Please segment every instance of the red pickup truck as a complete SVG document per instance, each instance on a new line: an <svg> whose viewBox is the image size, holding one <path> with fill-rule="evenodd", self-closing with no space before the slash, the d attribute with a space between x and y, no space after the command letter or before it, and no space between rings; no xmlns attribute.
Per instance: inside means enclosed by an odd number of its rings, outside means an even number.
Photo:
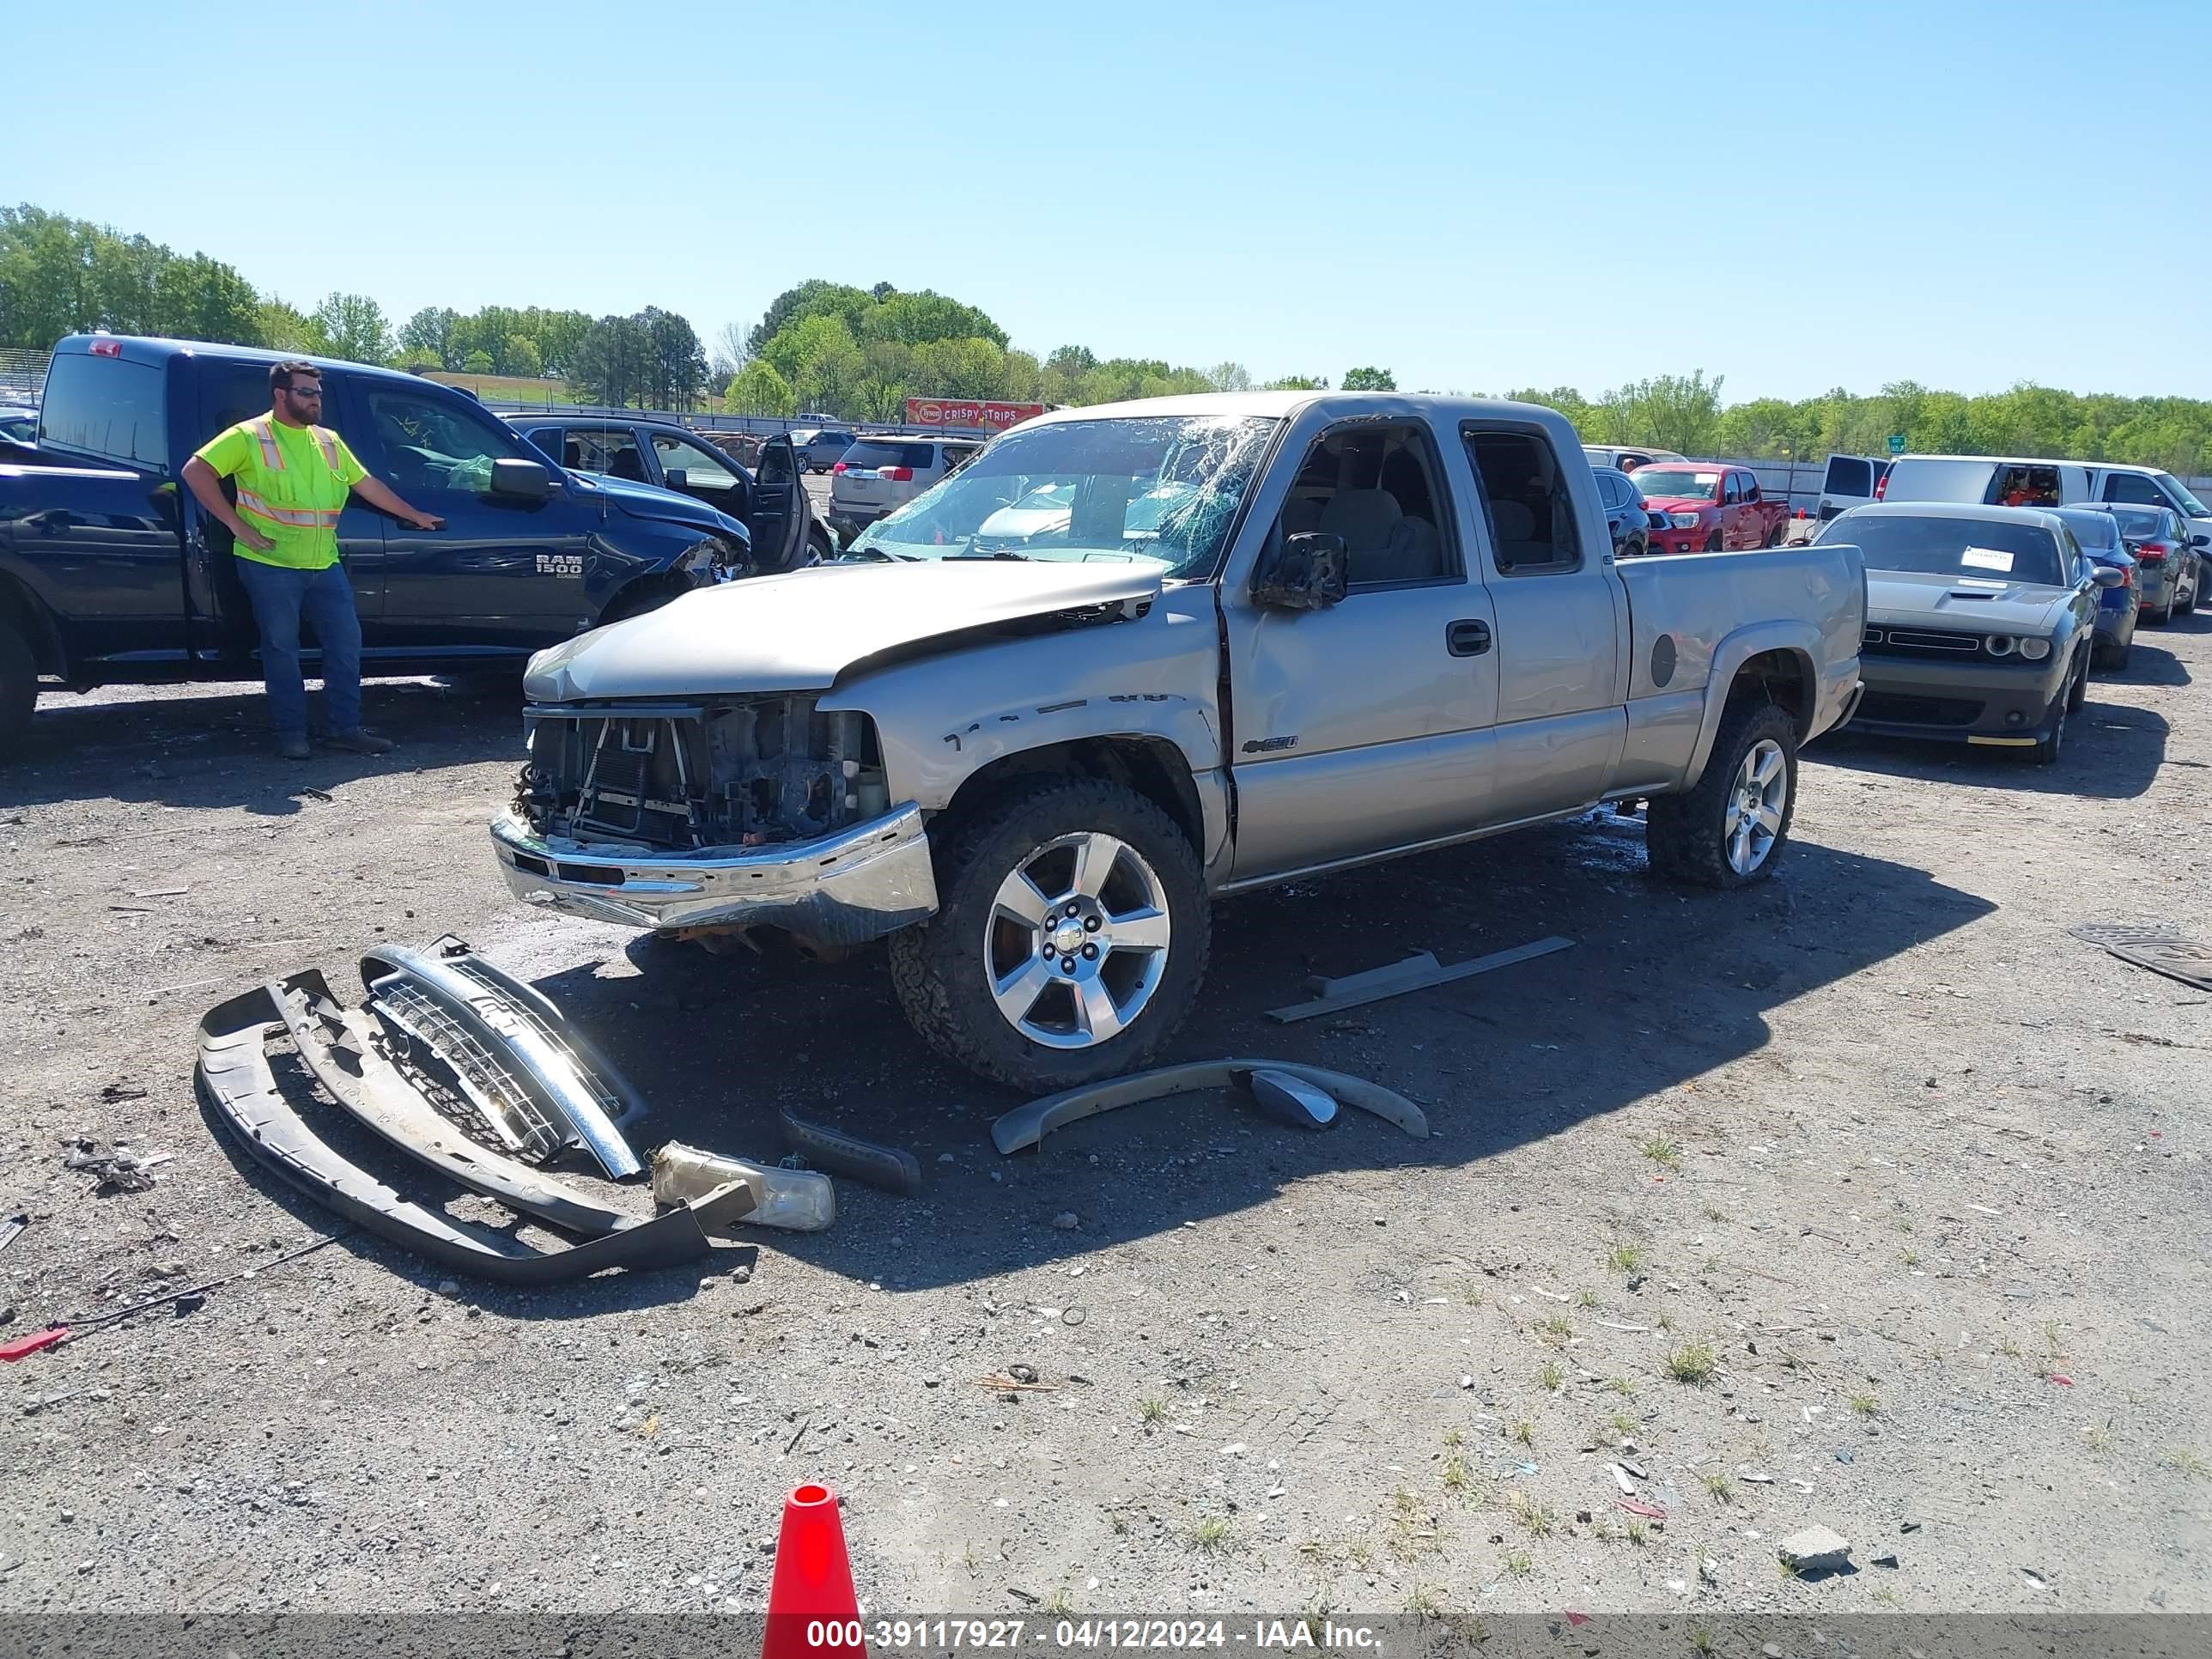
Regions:
<svg viewBox="0 0 2212 1659"><path fill-rule="evenodd" d="M1778 547L1781 544L1790 516L1787 501L1766 500L1754 474L1747 469L1715 463L1656 462L1639 468L1634 475L1653 517L1649 550L1655 555Z"/></svg>

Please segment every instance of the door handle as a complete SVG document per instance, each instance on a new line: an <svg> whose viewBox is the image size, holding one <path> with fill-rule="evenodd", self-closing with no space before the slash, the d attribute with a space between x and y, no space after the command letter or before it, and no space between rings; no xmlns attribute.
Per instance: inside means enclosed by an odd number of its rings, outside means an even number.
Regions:
<svg viewBox="0 0 2212 1659"><path fill-rule="evenodd" d="M1492 630L1488 623L1477 618L1449 623L1446 630L1447 647L1450 654L1462 657L1482 654L1490 649L1492 642Z"/></svg>

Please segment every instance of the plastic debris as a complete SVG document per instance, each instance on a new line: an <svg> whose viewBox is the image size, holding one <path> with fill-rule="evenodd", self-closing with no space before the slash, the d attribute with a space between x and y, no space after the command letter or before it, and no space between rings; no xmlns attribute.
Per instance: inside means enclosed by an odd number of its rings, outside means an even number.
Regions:
<svg viewBox="0 0 2212 1659"><path fill-rule="evenodd" d="M652 1162L652 1189L656 1205L671 1209L705 1196L733 1182L747 1182L763 1195L758 1206L742 1222L806 1232L827 1229L836 1219L836 1208L834 1188L827 1175L762 1166L671 1141L654 1153Z"/></svg>

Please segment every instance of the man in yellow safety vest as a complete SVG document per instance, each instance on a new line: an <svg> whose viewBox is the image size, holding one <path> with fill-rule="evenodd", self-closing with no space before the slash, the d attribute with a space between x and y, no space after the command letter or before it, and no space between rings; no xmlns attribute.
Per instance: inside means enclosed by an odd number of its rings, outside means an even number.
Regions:
<svg viewBox="0 0 2212 1659"><path fill-rule="evenodd" d="M318 423L322 410L321 371L310 362L278 362L270 371L272 410L228 428L200 448L185 464L182 478L205 512L234 536L237 572L252 605L259 632L264 683L282 756L296 760L309 757L306 695L300 656L301 620L312 626L319 646L332 746L364 755L387 753L393 743L363 728L361 713L361 631L350 583L339 560L337 526L350 494L418 530L440 530L445 520L417 511L364 469L337 433ZM235 507L222 494L225 477L237 480Z"/></svg>

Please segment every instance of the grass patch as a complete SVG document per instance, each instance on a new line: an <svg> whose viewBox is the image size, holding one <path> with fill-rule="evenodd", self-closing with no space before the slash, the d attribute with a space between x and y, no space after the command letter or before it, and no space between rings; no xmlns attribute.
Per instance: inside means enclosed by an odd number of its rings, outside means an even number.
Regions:
<svg viewBox="0 0 2212 1659"><path fill-rule="evenodd" d="M1203 1553L1218 1553L1227 1548L1233 1525L1228 1517L1222 1516L1208 1516L1200 1518L1190 1528L1188 1538L1191 1547Z"/></svg>
<svg viewBox="0 0 2212 1659"><path fill-rule="evenodd" d="M1147 1428L1153 1427L1165 1419L1168 1414L1168 1407L1163 1400L1147 1397L1140 1401L1138 1410L1140 1424Z"/></svg>
<svg viewBox="0 0 2212 1659"><path fill-rule="evenodd" d="M1703 1262L1700 1271L1702 1276L1709 1277L1718 1272L1723 1265L1723 1258L1716 1254L1708 1255Z"/></svg>
<svg viewBox="0 0 2212 1659"><path fill-rule="evenodd" d="M1604 1386L1610 1391L1623 1397L1633 1396L1636 1391L1632 1381L1626 1376L1616 1376L1607 1380Z"/></svg>
<svg viewBox="0 0 2212 1659"><path fill-rule="evenodd" d="M1705 1474L1701 1480L1705 1488L1717 1502L1724 1504L1732 1503L1735 1493L1735 1482L1726 1472L1717 1470Z"/></svg>
<svg viewBox="0 0 2212 1659"><path fill-rule="evenodd" d="M1064 1584L1054 1589L1039 1605L1041 1613L1057 1617L1063 1617L1072 1614L1076 1609L1071 1589Z"/></svg>
<svg viewBox="0 0 2212 1659"><path fill-rule="evenodd" d="M2109 1427L2103 1425L2092 1425L2084 1430L2085 1439L2091 1451L2100 1455L2110 1452L2115 1441Z"/></svg>
<svg viewBox="0 0 2212 1659"><path fill-rule="evenodd" d="M1563 1367L1556 1361L1547 1361L1538 1374L1538 1380L1547 1391L1556 1393L1564 1386L1565 1374Z"/></svg>
<svg viewBox="0 0 2212 1659"><path fill-rule="evenodd" d="M1459 1429L1454 1428L1445 1431L1443 1437L1443 1444L1448 1449L1457 1448L1464 1443L1464 1432Z"/></svg>
<svg viewBox="0 0 2212 1659"><path fill-rule="evenodd" d="M2006 1357L2018 1358L2023 1352L2018 1341L2008 1335L1999 1341L1998 1352Z"/></svg>
<svg viewBox="0 0 2212 1659"><path fill-rule="evenodd" d="M1615 1412L1607 1418L1608 1425L1617 1435L1626 1437L1632 1434L1636 1427L1636 1420L1626 1413Z"/></svg>
<svg viewBox="0 0 2212 1659"><path fill-rule="evenodd" d="M1599 1298L1594 1291L1585 1288L1577 1291L1575 1296L1573 1306L1585 1310L1595 1309L1599 1304Z"/></svg>
<svg viewBox="0 0 2212 1659"><path fill-rule="evenodd" d="M1703 1212L1705 1218L1713 1223L1725 1223L1730 1219L1727 1212L1717 1206L1709 1204L1704 1206Z"/></svg>
<svg viewBox="0 0 2212 1659"><path fill-rule="evenodd" d="M1406 1611L1425 1622L1440 1618L1444 1611L1441 1590L1431 1586L1417 1585L1409 1595Z"/></svg>
<svg viewBox="0 0 2212 1659"><path fill-rule="evenodd" d="M1655 1328L1662 1332L1672 1332L1675 1328L1676 1322L1671 1313L1663 1312L1655 1317L1654 1322Z"/></svg>
<svg viewBox="0 0 2212 1659"><path fill-rule="evenodd" d="M1533 1571L1533 1559L1526 1552L1512 1552L1506 1556L1503 1563L1503 1570L1510 1576L1522 1577L1528 1576Z"/></svg>
<svg viewBox="0 0 2212 1659"><path fill-rule="evenodd" d="M1907 1247L1900 1251L1900 1261L1907 1268L1917 1267L1922 1259L1918 1252Z"/></svg>
<svg viewBox="0 0 2212 1659"><path fill-rule="evenodd" d="M1650 1536L1648 1526L1642 1518L1632 1518L1626 1523L1625 1534L1631 1546L1640 1547L1646 1546Z"/></svg>
<svg viewBox="0 0 2212 1659"><path fill-rule="evenodd" d="M1566 1340L1573 1336L1572 1322L1564 1315L1553 1315L1539 1322L1534 1328L1548 1340Z"/></svg>
<svg viewBox="0 0 2212 1659"><path fill-rule="evenodd" d="M1638 1144L1638 1151L1649 1160L1671 1170L1680 1170L1681 1164L1681 1149L1679 1143L1666 1136L1653 1136Z"/></svg>
<svg viewBox="0 0 2212 1659"><path fill-rule="evenodd" d="M1615 1243L1610 1249L1606 1258L1606 1265L1613 1271L1625 1274L1632 1274L1642 1267L1646 1259L1646 1252L1640 1247L1625 1243Z"/></svg>
<svg viewBox="0 0 2212 1659"><path fill-rule="evenodd" d="M1516 1420L1506 1431L1510 1439L1525 1447L1533 1447L1534 1440L1533 1423L1528 1419Z"/></svg>
<svg viewBox="0 0 2212 1659"><path fill-rule="evenodd" d="M1441 1474L1442 1483L1447 1490L1456 1494L1464 1492L1469 1479L1466 1458L1455 1449L1445 1456Z"/></svg>
<svg viewBox="0 0 2212 1659"><path fill-rule="evenodd" d="M2212 1463L2191 1448L2172 1447L2163 1453L2160 1461L2165 1466L2187 1475L2197 1478L2212 1478Z"/></svg>
<svg viewBox="0 0 2212 1659"><path fill-rule="evenodd" d="M1717 1643L1711 1632L1704 1625L1695 1625L1687 1634L1692 1650L1702 1656L1711 1656L1717 1651Z"/></svg>
<svg viewBox="0 0 2212 1659"><path fill-rule="evenodd" d="M1526 1491L1516 1491L1508 1498L1507 1507L1513 1518L1534 1537L1545 1537L1551 1534L1556 1522L1553 1512L1536 1501Z"/></svg>
<svg viewBox="0 0 2212 1659"><path fill-rule="evenodd" d="M1852 1395L1847 1402L1850 1410L1859 1416L1869 1418L1876 1414L1880 1408L1880 1403L1876 1395L1862 1391Z"/></svg>
<svg viewBox="0 0 2212 1659"><path fill-rule="evenodd" d="M1717 1369L1717 1356L1710 1344L1689 1343L1679 1346L1670 1352L1666 1362L1668 1374L1676 1381L1693 1386L1703 1386L1711 1381Z"/></svg>

